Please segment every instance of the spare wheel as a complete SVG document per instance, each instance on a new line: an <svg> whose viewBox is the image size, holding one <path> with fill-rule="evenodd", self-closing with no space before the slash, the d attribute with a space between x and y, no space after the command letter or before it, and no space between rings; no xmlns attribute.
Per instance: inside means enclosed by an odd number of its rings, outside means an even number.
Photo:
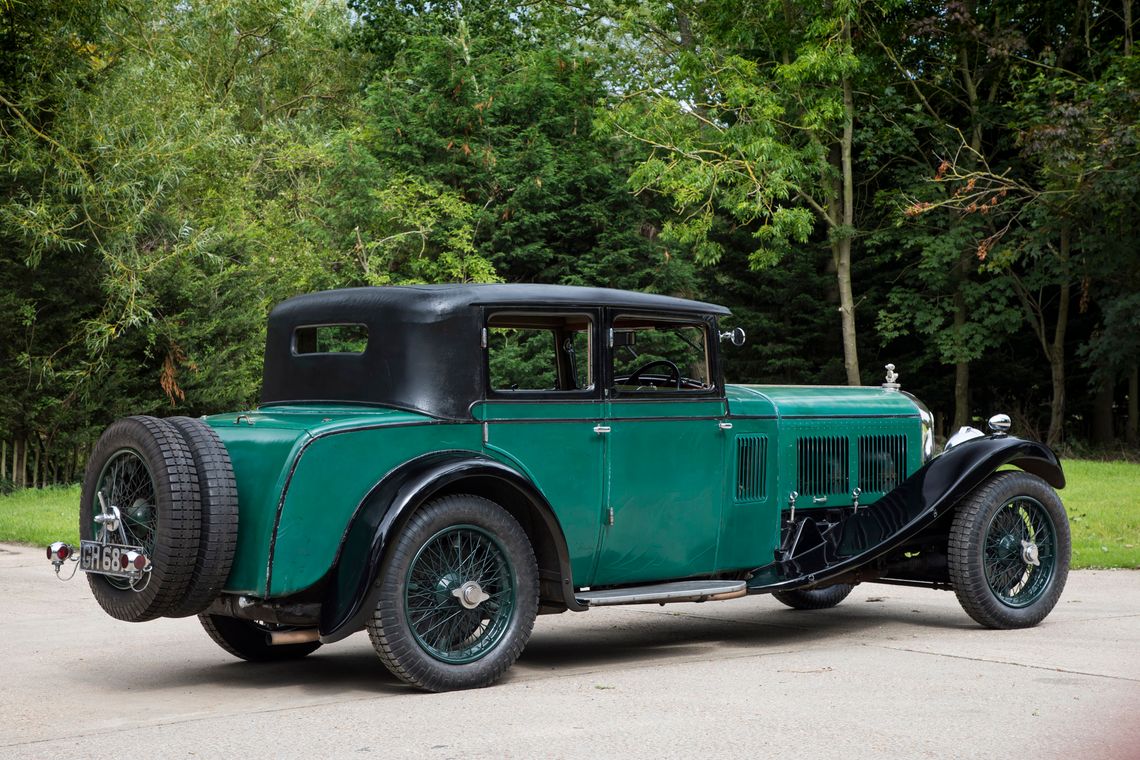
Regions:
<svg viewBox="0 0 1140 760"><path fill-rule="evenodd" d="M97 601L110 616L130 622L150 620L166 614L185 598L196 568L201 528L198 472L188 444L172 425L153 417L135 416L118 420L105 430L91 453L85 473L80 508L80 537L85 540L103 540L140 546L150 561L150 570L137 580L88 573L88 580ZM112 534L106 522L95 520L104 514L100 501L118 517Z"/></svg>
<svg viewBox="0 0 1140 760"><path fill-rule="evenodd" d="M238 532L238 501L236 483L231 461L224 444L212 428L200 420L186 417L175 417L164 420L179 432L190 449L198 477L201 508L201 529L195 567L186 596L165 615L169 617L183 617L202 613L220 593L232 567Z"/></svg>

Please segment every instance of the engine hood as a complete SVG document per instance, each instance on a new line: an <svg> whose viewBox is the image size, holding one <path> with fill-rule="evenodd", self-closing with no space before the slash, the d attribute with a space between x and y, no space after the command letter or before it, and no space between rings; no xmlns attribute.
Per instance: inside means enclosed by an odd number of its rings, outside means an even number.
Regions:
<svg viewBox="0 0 1140 760"><path fill-rule="evenodd" d="M903 393L878 387L814 386L728 385L726 389L730 415L738 416L755 416L781 418L919 417L919 408L913 400Z"/></svg>

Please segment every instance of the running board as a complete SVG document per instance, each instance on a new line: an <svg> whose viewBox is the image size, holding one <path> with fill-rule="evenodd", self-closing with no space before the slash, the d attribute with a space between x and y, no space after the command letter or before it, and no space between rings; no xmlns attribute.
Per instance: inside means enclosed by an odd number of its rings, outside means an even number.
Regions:
<svg viewBox="0 0 1140 760"><path fill-rule="evenodd" d="M591 607L602 606L635 604L715 601L741 597L747 594L746 581L704 581L698 580L594 591L577 592L575 596L580 603Z"/></svg>

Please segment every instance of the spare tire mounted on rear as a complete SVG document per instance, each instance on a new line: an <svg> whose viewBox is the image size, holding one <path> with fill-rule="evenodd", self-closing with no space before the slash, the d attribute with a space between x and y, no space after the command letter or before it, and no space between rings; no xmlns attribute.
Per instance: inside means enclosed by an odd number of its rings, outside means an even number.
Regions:
<svg viewBox="0 0 1140 760"><path fill-rule="evenodd" d="M85 473L80 508L80 537L85 540L139 546L150 560L150 569L141 578L133 579L88 573L88 581L100 606L112 617L131 622L141 622L162 616L195 614L208 605L220 591L232 561L236 537L236 490L229 458L222 444L203 422L179 417L173 422L143 415L120 419L107 428L92 451Z"/></svg>

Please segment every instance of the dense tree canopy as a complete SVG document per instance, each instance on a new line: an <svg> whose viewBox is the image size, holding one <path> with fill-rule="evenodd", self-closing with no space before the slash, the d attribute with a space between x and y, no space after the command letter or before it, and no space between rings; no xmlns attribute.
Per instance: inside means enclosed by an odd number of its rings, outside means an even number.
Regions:
<svg viewBox="0 0 1140 760"><path fill-rule="evenodd" d="M207 413L256 403L265 315L274 302L300 292L353 285L461 281L535 281L641 289L726 303L752 340L727 360L735 381L874 383L889 360L937 412L941 435L1004 407L1025 433L1072 445L1136 443L1140 316L1140 262L1134 221L1140 210L1140 77L1131 0L764 0L760 2L429 2L390 0L192 0L176 3L92 0L0 0L0 385L0 486L73 480L93 439L109 420L128 413Z"/></svg>

